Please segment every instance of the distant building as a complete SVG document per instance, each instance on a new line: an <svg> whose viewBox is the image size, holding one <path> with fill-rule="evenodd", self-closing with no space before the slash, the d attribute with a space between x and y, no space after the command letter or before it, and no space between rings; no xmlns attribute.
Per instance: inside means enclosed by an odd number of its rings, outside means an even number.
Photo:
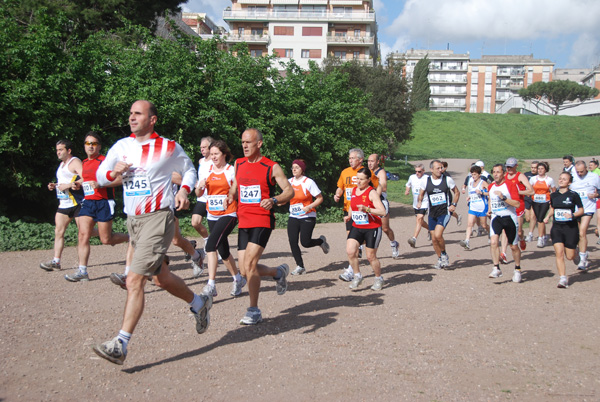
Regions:
<svg viewBox="0 0 600 402"><path fill-rule="evenodd" d="M576 82L581 82L584 77L592 71L591 69L577 68L555 68L553 76L553 81L564 80L568 80Z"/></svg>
<svg viewBox="0 0 600 402"><path fill-rule="evenodd" d="M404 53L393 53L388 56L393 60L405 62L405 74L408 81L412 82L413 75L416 64L422 59L427 56L430 61L428 78L430 86L430 110L435 111L457 111L464 112L466 108L466 100L467 74L469 62L469 53L463 54L456 54L451 50L416 50L412 49Z"/></svg>
<svg viewBox="0 0 600 402"><path fill-rule="evenodd" d="M600 92L600 66L596 66L594 69L587 74L581 79L581 83L586 86L598 89ZM600 99L600 94L594 98L595 99Z"/></svg>
<svg viewBox="0 0 600 402"><path fill-rule="evenodd" d="M206 13L182 12L182 18L183 22L192 29L195 33L199 35L203 35L214 34L218 32L218 26L210 19Z"/></svg>
<svg viewBox="0 0 600 402"><path fill-rule="evenodd" d="M357 60L362 63L372 66L377 58L377 27L372 0L232 0L232 6L223 11L223 19L229 24L230 32L224 37L229 46L243 41L248 44L251 55L256 57L275 53L284 61L294 60L301 68L308 69L310 59L320 64L328 56L337 57L343 60Z"/></svg>

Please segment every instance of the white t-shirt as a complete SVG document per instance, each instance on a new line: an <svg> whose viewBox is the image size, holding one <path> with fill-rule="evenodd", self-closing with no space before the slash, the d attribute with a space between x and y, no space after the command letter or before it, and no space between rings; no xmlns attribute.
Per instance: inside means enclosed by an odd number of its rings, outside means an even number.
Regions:
<svg viewBox="0 0 600 402"><path fill-rule="evenodd" d="M207 178L210 173L211 169L213 165L213 161L204 157L199 162L198 173L199 181L203 178ZM197 202L202 202L206 203L207 202L206 193L206 191L202 196L197 198Z"/></svg>
<svg viewBox="0 0 600 402"><path fill-rule="evenodd" d="M596 210L596 204L595 199L589 199L587 194L593 193L597 190L600 190L600 176L589 171L582 179L575 171L573 175L573 181L570 187L571 190L576 192L579 194L583 204L585 213L594 213Z"/></svg>
<svg viewBox="0 0 600 402"><path fill-rule="evenodd" d="M425 189L427 181L428 175L425 174L419 179L416 174L412 174L409 178L406 184L406 188L410 187L412 191L413 197L413 208L416 209L418 201L420 190ZM422 209L426 209L429 206L427 197L424 197L421 206Z"/></svg>

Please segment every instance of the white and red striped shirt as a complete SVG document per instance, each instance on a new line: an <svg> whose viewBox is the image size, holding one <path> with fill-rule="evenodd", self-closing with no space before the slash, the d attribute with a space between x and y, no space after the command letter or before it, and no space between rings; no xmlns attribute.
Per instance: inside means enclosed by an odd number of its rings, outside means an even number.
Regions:
<svg viewBox="0 0 600 402"><path fill-rule="evenodd" d="M126 215L140 215L156 211L165 208L174 208L174 195L171 189L171 179L173 171L179 173L182 177L182 185L189 193L194 186L197 179L195 167L181 146L174 141L162 137L154 132L147 141L138 142L134 134L115 143L98 169L97 174L98 183L102 186L109 184L113 179L109 175L117 162L121 161L132 165L127 173L123 175L123 187L125 211Z"/></svg>

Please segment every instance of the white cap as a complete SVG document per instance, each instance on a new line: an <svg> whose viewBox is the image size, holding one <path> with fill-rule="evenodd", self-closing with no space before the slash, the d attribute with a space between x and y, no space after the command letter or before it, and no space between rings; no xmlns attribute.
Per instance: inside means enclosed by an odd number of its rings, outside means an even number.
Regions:
<svg viewBox="0 0 600 402"><path fill-rule="evenodd" d="M480 167L483 168L484 166L484 162L480 160L476 162L475 165Z"/></svg>

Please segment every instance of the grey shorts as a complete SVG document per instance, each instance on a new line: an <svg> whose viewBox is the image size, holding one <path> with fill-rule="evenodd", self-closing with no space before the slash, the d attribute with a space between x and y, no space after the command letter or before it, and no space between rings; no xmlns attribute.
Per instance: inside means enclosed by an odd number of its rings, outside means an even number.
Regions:
<svg viewBox="0 0 600 402"><path fill-rule="evenodd" d="M175 220L173 210L167 208L152 213L134 216L128 216L127 222L127 226L131 241L135 251L130 269L131 271L144 276L153 276L159 274L162 264L175 233Z"/></svg>

